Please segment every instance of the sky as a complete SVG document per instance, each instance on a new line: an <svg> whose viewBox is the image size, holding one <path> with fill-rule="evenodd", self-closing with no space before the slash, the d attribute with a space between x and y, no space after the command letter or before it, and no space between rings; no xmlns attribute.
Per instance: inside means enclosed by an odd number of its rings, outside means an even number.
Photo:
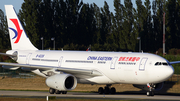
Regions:
<svg viewBox="0 0 180 101"><path fill-rule="evenodd" d="M24 1L25 0L0 0L0 9L3 11L5 11L4 5L13 5L17 13L18 13L21 8L21 6ZM113 2L115 0L83 0L84 3L89 3L90 4L94 3L99 7L103 7L104 5L104 1L106 1L107 2L109 6L109 10L114 13L114 9ZM137 0L132 0L133 6L136 7L135 4L136 6L135 1ZM125 0L121 0L122 5L124 1ZM151 2L154 0L150 0ZM143 1L145 0L141 0Z"/></svg>
<svg viewBox="0 0 180 101"><path fill-rule="evenodd" d="M19 12L19 9L21 9L21 6L24 1L25 0L0 0L0 9L3 11L5 11L5 9L4 5L13 5L17 13Z"/></svg>

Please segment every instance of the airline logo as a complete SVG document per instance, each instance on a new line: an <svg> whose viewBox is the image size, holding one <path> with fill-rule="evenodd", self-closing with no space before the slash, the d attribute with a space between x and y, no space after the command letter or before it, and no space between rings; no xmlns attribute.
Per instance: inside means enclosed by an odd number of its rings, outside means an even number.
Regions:
<svg viewBox="0 0 180 101"><path fill-rule="evenodd" d="M103 61L103 60L107 61L111 61L112 59L112 57L100 56L90 56L86 59L89 60L99 60Z"/></svg>
<svg viewBox="0 0 180 101"><path fill-rule="evenodd" d="M120 57L118 61L129 61L133 62L141 60L140 59L140 57Z"/></svg>
<svg viewBox="0 0 180 101"><path fill-rule="evenodd" d="M16 29L12 28L8 28L11 29L15 34L15 36L11 39L13 39L17 38L16 39L14 43L18 43L19 41L23 30L21 30L17 19L10 19L14 24L16 27Z"/></svg>
<svg viewBox="0 0 180 101"><path fill-rule="evenodd" d="M45 55L43 54L38 54L37 53L36 58L44 58Z"/></svg>

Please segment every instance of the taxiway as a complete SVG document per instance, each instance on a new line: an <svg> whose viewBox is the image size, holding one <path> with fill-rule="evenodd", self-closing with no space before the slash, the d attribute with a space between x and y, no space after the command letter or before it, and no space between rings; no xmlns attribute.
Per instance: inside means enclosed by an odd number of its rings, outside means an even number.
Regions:
<svg viewBox="0 0 180 101"><path fill-rule="evenodd" d="M152 97L149 97L144 94L120 94L110 95L106 95L104 94L100 95L97 93L89 93L73 92L69 92L66 94L49 94L48 92L36 91L0 91L0 97L18 97L35 98L46 98L48 96L54 96L58 99L64 98L68 98L85 99L110 99L117 100L115 99L122 100L164 100L168 101L169 99L169 101L176 100L180 100L180 96L178 95L156 95Z"/></svg>

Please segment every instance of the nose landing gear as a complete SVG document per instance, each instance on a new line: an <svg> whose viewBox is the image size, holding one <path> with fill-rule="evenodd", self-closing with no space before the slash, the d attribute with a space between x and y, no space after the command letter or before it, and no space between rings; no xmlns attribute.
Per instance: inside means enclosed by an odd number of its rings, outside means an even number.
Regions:
<svg viewBox="0 0 180 101"><path fill-rule="evenodd" d="M149 89L149 91L147 91L147 96L154 96L153 88L154 90L153 86L155 85L148 83L147 86Z"/></svg>
<svg viewBox="0 0 180 101"><path fill-rule="evenodd" d="M154 92L152 91L148 91L147 94L147 96L154 96Z"/></svg>

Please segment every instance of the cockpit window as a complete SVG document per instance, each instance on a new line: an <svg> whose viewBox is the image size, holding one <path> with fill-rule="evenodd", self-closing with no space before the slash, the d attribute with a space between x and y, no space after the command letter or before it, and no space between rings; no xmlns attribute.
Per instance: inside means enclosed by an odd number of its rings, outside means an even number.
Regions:
<svg viewBox="0 0 180 101"><path fill-rule="evenodd" d="M165 65L163 66L168 66L168 63L164 62L157 62L156 61L155 66Z"/></svg>
<svg viewBox="0 0 180 101"><path fill-rule="evenodd" d="M159 62L156 62L155 65L159 65Z"/></svg>
<svg viewBox="0 0 180 101"><path fill-rule="evenodd" d="M169 64L167 63L162 63L162 64L167 66Z"/></svg>

